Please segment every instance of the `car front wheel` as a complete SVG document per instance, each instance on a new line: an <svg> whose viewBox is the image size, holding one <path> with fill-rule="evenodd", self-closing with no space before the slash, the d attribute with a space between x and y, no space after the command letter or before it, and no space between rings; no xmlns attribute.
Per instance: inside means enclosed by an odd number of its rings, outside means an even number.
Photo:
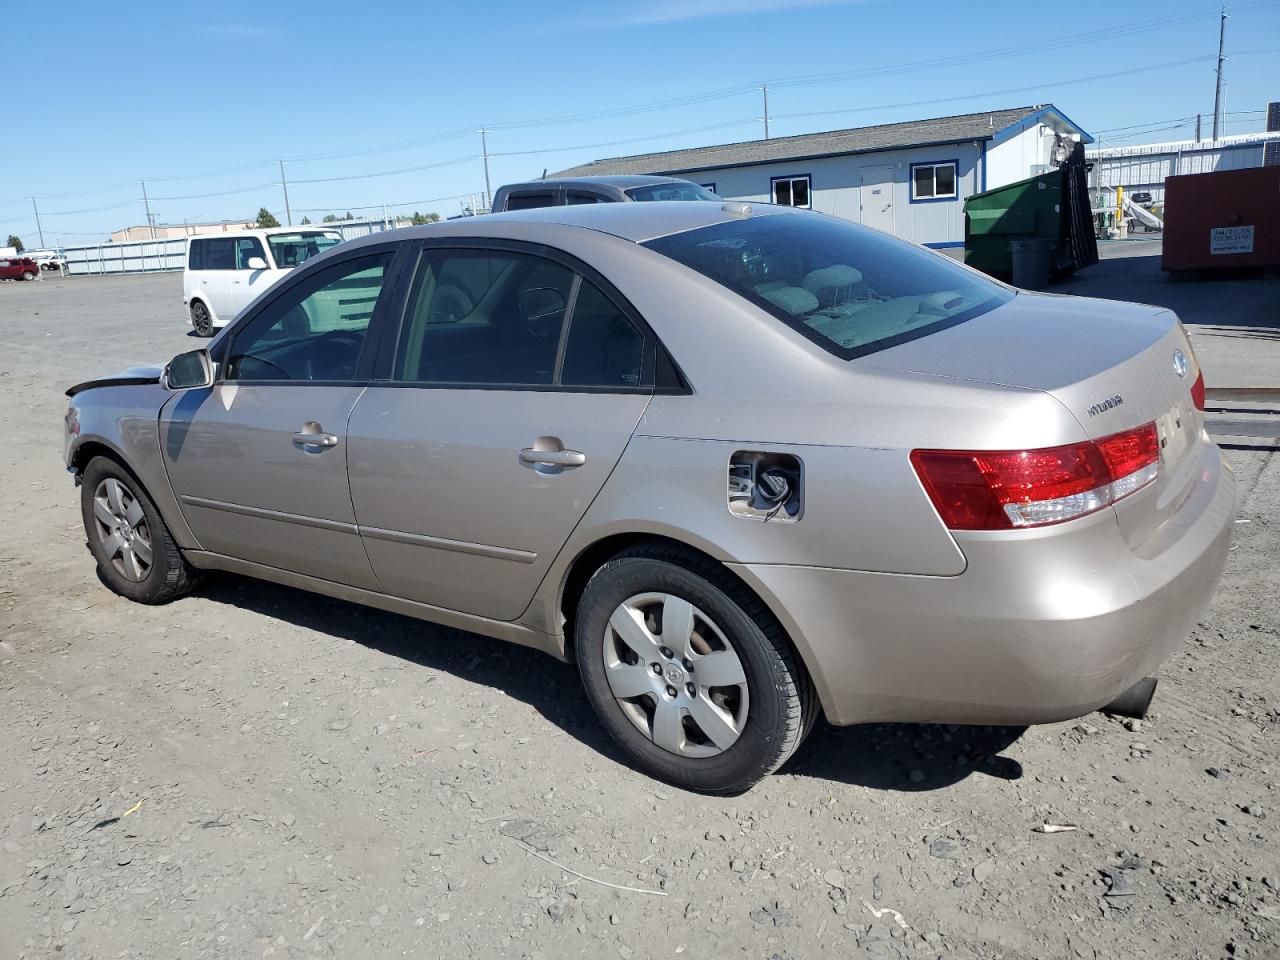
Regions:
<svg viewBox="0 0 1280 960"><path fill-rule="evenodd" d="M196 583L196 571L186 562L152 501L136 478L115 461L106 457L96 457L83 471L81 489L82 515L90 549L103 580L115 592L134 601L147 604L162 604L188 593Z"/></svg>
<svg viewBox="0 0 1280 960"><path fill-rule="evenodd" d="M812 684L778 624L760 601L717 562L677 547L651 546L625 551L596 572L586 586L578 608L575 630L576 656L591 705L614 739L647 774L685 789L714 794L741 793L783 764L800 744L818 709Z"/></svg>
<svg viewBox="0 0 1280 960"><path fill-rule="evenodd" d="M25 281L29 281L33 280L35 276L34 272L27 270L22 273L22 279Z"/></svg>

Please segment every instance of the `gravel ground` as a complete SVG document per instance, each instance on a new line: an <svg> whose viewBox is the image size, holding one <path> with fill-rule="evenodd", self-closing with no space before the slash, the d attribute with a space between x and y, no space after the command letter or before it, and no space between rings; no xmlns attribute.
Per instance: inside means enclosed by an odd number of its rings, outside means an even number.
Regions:
<svg viewBox="0 0 1280 960"><path fill-rule="evenodd" d="M1025 729L891 725L818 730L788 766L744 797L711 800L657 784L628 768L591 719L572 668L522 648L232 576L211 578L197 594L160 609L129 604L100 585L83 542L75 491L59 462L63 387L82 378L188 349L175 275L0 284L0 475L10 512L0 527L0 682L6 717L0 762L0 958L493 957L995 958L1274 957L1280 955L1280 667L1276 658L1280 628L1280 463L1267 449L1232 450L1243 500L1226 577L1212 607L1164 672L1151 717L1139 724L1093 715L1076 722ZM1070 832L1034 832L1044 823L1076 825Z"/></svg>

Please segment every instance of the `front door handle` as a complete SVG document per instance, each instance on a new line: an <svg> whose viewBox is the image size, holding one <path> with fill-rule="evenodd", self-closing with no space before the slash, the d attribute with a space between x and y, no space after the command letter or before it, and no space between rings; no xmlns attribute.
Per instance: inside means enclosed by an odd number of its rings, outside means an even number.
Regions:
<svg viewBox="0 0 1280 960"><path fill-rule="evenodd" d="M523 448L519 455L521 462L529 464L562 467L573 467L582 466L587 461L584 453L574 450L540 450L533 448Z"/></svg>
<svg viewBox="0 0 1280 960"><path fill-rule="evenodd" d="M322 427L316 422L310 421L303 425L303 430L293 434L292 438L294 444L305 446L314 446L328 448L336 446L339 438L333 434L325 433Z"/></svg>

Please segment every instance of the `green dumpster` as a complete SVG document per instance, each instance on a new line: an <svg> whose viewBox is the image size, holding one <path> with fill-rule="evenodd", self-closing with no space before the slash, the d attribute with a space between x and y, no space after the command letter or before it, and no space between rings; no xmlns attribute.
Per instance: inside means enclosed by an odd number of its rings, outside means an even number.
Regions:
<svg viewBox="0 0 1280 960"><path fill-rule="evenodd" d="M965 202L966 227L965 260L967 264L992 275L1007 277L1013 274L1013 242L1027 240L1058 240L1060 229L1061 170L1054 171L971 196ZM1051 269L1056 269L1055 262L1057 258L1051 255Z"/></svg>
<svg viewBox="0 0 1280 960"><path fill-rule="evenodd" d="M1014 244L1024 254L1041 246L1024 241L1046 241L1050 246L1049 271L1057 276L1098 262L1097 249L1089 207L1082 145L1076 143L1071 155L1063 165L1047 173L970 196L965 200L965 263L987 273L1007 280L1014 275Z"/></svg>

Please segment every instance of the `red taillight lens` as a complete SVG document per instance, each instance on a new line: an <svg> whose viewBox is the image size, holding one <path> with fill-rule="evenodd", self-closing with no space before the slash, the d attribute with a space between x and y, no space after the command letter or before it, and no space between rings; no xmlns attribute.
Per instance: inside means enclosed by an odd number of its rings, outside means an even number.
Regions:
<svg viewBox="0 0 1280 960"><path fill-rule="evenodd" d="M915 450L911 455L912 464L945 524L955 530L989 530L1048 525L1092 513L1141 488L1154 479L1158 468L1159 448L1156 427L1153 423L1094 441L1023 451L957 451Z"/></svg>
<svg viewBox="0 0 1280 960"><path fill-rule="evenodd" d="M1200 371L1191 389L1191 394L1194 406L1199 410L1204 411L1206 406L1206 391L1203 371Z"/></svg>

